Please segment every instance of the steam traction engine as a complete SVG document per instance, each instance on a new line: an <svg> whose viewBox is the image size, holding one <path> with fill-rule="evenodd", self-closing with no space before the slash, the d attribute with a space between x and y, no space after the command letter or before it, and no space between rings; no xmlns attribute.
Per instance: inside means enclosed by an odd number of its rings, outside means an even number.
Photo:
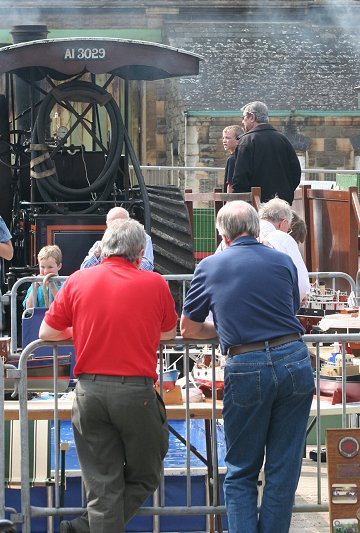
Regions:
<svg viewBox="0 0 360 533"><path fill-rule="evenodd" d="M64 259L61 274L66 275L77 269L93 242L101 237L105 228L106 212L115 205L121 205L143 224L152 237L155 259L155 269L161 273L190 273L194 268L191 233L186 208L180 190L172 186L146 186L128 131L128 119L130 80L155 80L177 76L199 74L199 60L197 56L167 46L130 40L93 38L48 39L46 26L17 26L13 30L15 44L0 48L0 74L5 75L5 91L0 97L0 212L12 231L15 253L9 275L28 274L36 263L37 251L46 244L58 244L63 252ZM125 121L113 95L123 103Z"/></svg>

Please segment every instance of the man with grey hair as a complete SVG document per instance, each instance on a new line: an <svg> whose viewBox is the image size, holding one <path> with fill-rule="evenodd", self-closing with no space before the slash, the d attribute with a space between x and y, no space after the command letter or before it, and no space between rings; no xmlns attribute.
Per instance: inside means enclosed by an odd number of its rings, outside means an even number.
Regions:
<svg viewBox="0 0 360 533"><path fill-rule="evenodd" d="M295 151L289 140L282 134L269 124L268 109L265 103L259 101L255 101L242 106L243 117L242 121L245 133L240 138L237 150L237 157L233 177L233 192L250 192L252 187L261 187L261 201L265 202L276 196L286 200L291 206L294 196L294 192L300 182L301 174L301 167Z"/></svg>
<svg viewBox="0 0 360 533"><path fill-rule="evenodd" d="M88 268L100 264L102 257L101 241L96 241L90 249L87 255L81 264L80 269ZM144 253L141 260L140 269L143 270L153 271L154 267L154 256L152 242L150 236L146 234L146 243ZM115 220L125 220L129 219L129 212L122 207L116 206L109 210L107 214L106 221L107 226Z"/></svg>
<svg viewBox="0 0 360 533"><path fill-rule="evenodd" d="M297 243L289 233L291 226L293 216L293 212L290 206L286 201L279 198L274 198L265 203L261 204L259 211L260 223L260 242L269 246L290 256L297 269L299 290L301 305L304 305L310 291L309 274L301 254Z"/></svg>
<svg viewBox="0 0 360 533"><path fill-rule="evenodd" d="M224 486L229 528L230 533L270 532L285 533L289 531L295 493L300 473L308 418L314 391L314 381L307 346L302 340L303 328L295 316L300 304L296 269L290 257L258 242L259 218L254 208L245 202L233 201L226 204L218 212L217 227L227 246L222 252L203 259L197 267L184 303L181 321L181 333L185 338L208 339L218 336L223 353L228 355L225 372L223 417L226 443L226 462L227 470ZM259 514L257 508L257 480L265 458L265 486ZM212 311L214 322L206 321L209 311Z"/></svg>
<svg viewBox="0 0 360 533"><path fill-rule="evenodd" d="M76 354L74 373L77 378L72 416L73 432L87 496L87 514L70 521L61 521L60 533L79 533L98 532L117 533L125 531L125 524L159 485L162 461L168 449L168 431L165 407L152 386L157 379L157 350L160 339L175 338L177 318L174 301L167 284L160 274L139 270L146 239L144 228L134 219L110 222L102 240L103 261L99 266L74 272L67 280L46 314L40 328L39 338L50 341L69 339L73 335Z"/></svg>
<svg viewBox="0 0 360 533"><path fill-rule="evenodd" d="M290 230L292 218L292 208L286 201L276 197L260 205L258 213L260 220L260 241L262 242L269 234L275 230L280 230L286 233Z"/></svg>

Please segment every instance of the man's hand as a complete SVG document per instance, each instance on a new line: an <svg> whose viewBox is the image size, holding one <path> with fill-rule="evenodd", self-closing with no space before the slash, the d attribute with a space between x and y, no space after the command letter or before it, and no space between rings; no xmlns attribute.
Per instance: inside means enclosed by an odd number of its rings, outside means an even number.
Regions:
<svg viewBox="0 0 360 533"><path fill-rule="evenodd" d="M94 252L95 257L98 258L99 258L102 252L101 246L100 244Z"/></svg>

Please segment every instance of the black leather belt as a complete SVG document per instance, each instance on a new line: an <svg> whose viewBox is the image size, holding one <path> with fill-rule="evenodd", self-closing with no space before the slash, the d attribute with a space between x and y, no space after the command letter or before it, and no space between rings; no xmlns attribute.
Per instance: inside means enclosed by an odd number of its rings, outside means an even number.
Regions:
<svg viewBox="0 0 360 533"><path fill-rule="evenodd" d="M149 385L154 385L154 379L149 377L137 376L121 376L113 375L91 374L82 374L79 376L79 380L94 381L105 381L112 382L131 383Z"/></svg>
<svg viewBox="0 0 360 533"><path fill-rule="evenodd" d="M296 341L301 339L301 335L299 333L291 334L275 338L268 341L257 342L239 345L230 347L228 351L228 355L232 356L248 352L259 351L265 350L267 347L271 348L275 347L291 342Z"/></svg>

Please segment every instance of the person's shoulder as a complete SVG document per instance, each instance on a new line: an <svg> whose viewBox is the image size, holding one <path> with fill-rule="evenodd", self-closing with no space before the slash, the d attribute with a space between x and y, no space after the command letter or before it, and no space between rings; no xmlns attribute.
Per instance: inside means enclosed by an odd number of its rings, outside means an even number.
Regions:
<svg viewBox="0 0 360 533"><path fill-rule="evenodd" d="M287 233L278 229L275 229L275 230L271 232L267 235L267 239L269 242L288 243L292 240L293 240L291 236Z"/></svg>
<svg viewBox="0 0 360 533"><path fill-rule="evenodd" d="M149 282L158 283L167 283L165 278L164 277L164 276L157 272L151 271L149 270L135 269L133 273L140 278L144 280L148 280Z"/></svg>
<svg viewBox="0 0 360 533"><path fill-rule="evenodd" d="M270 257L272 253L277 261L280 252L280 256L289 257L285 254L287 254L287 241L285 233L280 231L277 235L274 231L268 234L265 240L267 244L262 244L267 251L263 253L267 253ZM282 233L285 235L285 240L283 236L279 234Z"/></svg>
<svg viewBox="0 0 360 533"><path fill-rule="evenodd" d="M279 265L288 266L291 268L295 268L292 258L290 254L290 250L283 244L278 243L275 247L272 242L273 247L269 247L265 246L268 250L268 256L270 260Z"/></svg>
<svg viewBox="0 0 360 533"><path fill-rule="evenodd" d="M269 123L260 123L251 130L250 130L249 134L254 133L252 134L272 132L279 133L277 129Z"/></svg>
<svg viewBox="0 0 360 533"><path fill-rule="evenodd" d="M195 269L195 273L197 272L206 271L211 268L217 263L222 261L224 256L224 253L230 248L226 247L225 249L221 250L216 250L213 254L203 258L196 266Z"/></svg>

